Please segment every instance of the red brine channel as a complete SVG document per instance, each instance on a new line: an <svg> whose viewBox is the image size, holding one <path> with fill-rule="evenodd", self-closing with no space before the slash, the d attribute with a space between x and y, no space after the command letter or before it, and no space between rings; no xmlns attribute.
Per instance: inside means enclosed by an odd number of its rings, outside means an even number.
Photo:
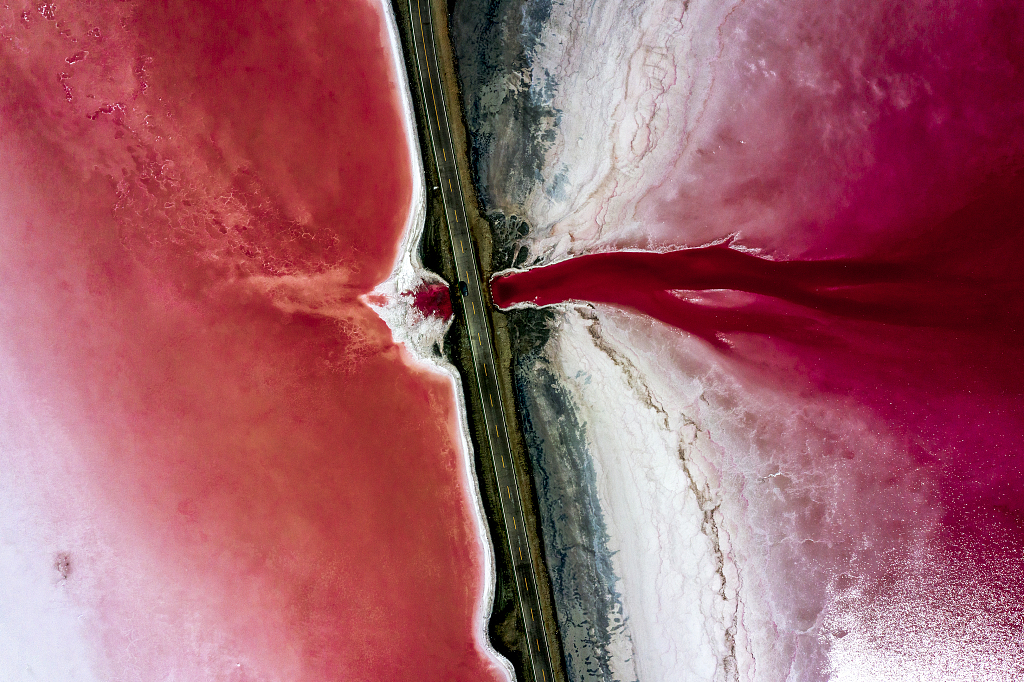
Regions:
<svg viewBox="0 0 1024 682"><path fill-rule="evenodd" d="M927 479L934 509L943 509L943 547L957 569L953 580L987 586L1006 599L989 614L1014 620L1024 608L1024 579L1016 567L1024 548L1024 328L1024 278L1017 262L1024 233L1024 189L1015 172L978 189L976 199L931 225L926 237L916 237L881 254L833 260L773 260L723 244L660 253L623 251L585 255L525 271L502 274L491 282L494 302L502 307L525 303L548 305L569 301L602 303L637 311L706 341L718 350L723 364L745 380L789 390L808 384L823 395L851 397L877 414L905 447L919 474ZM861 470L884 481L908 473L886 471L886 457L866 443ZM874 539L878 547L901 547L906 540L897 536ZM805 399L813 405L815 397L804 388Z"/></svg>
<svg viewBox="0 0 1024 682"><path fill-rule="evenodd" d="M1024 313L1019 299L1011 295L995 297L992 293L1008 293L1015 283L979 273L960 274L944 271L939 263L847 259L837 260L775 261L723 244L660 253L627 251L591 254L562 261L549 266L497 276L491 285L494 301L501 308L524 302L547 305L569 300L602 302L630 307L724 347L727 332L755 332L790 338L811 338L817 313L848 319L910 326L960 329L983 327L1007 329ZM727 289L749 295L727 294Z"/></svg>
<svg viewBox="0 0 1024 682"><path fill-rule="evenodd" d="M358 299L389 275L409 213L413 190L412 163L383 7L375 2L68 2L56 4L18 3L0 11L0 340L4 412L1 466L34 511L22 537L58 559L38 566L81 616L68 627L83 638L97 679L287 680L484 680L505 678L481 640L485 560L462 448L453 386L448 378L417 367L392 340L389 329ZM21 651L50 646L26 631Z"/></svg>

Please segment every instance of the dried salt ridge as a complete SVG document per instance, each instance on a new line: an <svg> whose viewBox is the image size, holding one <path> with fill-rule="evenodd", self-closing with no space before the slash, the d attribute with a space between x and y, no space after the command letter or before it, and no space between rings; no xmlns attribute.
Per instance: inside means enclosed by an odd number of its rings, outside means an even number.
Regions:
<svg viewBox="0 0 1024 682"><path fill-rule="evenodd" d="M454 30L478 187L494 222L495 270L544 266L590 252L697 247L732 239L734 248L778 260L845 258L932 267L961 296L948 324L934 318L945 291L890 288L888 297L908 311L907 321L770 307L760 333L726 332L723 353L689 334L618 307L586 304L585 271L569 302L538 309L522 302L510 309L517 395L541 498L545 539L570 677L575 680L841 680L1014 679L1024 672L1016 625L1024 612L1021 572L1022 405L1021 346L1014 330L1024 288L1012 262L1020 253L1024 124L1015 100L1023 94L1020 41L996 27L1022 25L1021 9L1009 2L956 3L955 20L924 5L732 3L509 2L456 4ZM723 276L721 288L738 294L676 292L712 310L763 302ZM814 336L794 341L788 328L805 317ZM958 326L963 308L986 311L970 328Z"/></svg>

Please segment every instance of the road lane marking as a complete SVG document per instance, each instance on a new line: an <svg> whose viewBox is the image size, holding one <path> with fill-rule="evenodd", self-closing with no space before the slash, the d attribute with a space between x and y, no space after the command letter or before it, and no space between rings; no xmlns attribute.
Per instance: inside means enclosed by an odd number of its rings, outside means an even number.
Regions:
<svg viewBox="0 0 1024 682"><path fill-rule="evenodd" d="M505 463L505 461L503 456L502 454L502 459L503 469L506 468Z"/></svg>
<svg viewBox="0 0 1024 682"><path fill-rule="evenodd" d="M475 302L471 301L471 304L474 316L476 314L475 307Z"/></svg>
<svg viewBox="0 0 1024 682"><path fill-rule="evenodd" d="M514 530L518 530L516 519L513 515L512 520L513 518Z"/></svg>
<svg viewBox="0 0 1024 682"><path fill-rule="evenodd" d="M417 11L420 19L421 37L425 62L428 68L427 80L430 88L434 111L435 111L435 123L440 137L441 128L440 123L441 120L437 110L436 101L436 96L434 92L432 80L430 77L429 67L430 61L426 49L426 36L423 32L422 13L419 0L417 0ZM444 160L447 161L445 148L442 144L442 149Z"/></svg>
<svg viewBox="0 0 1024 682"><path fill-rule="evenodd" d="M524 576L524 582L527 593L529 591L528 580L526 576ZM531 611L532 613L532 608Z"/></svg>
<svg viewBox="0 0 1024 682"><path fill-rule="evenodd" d="M478 333L477 331L478 341L482 346L482 342L479 331Z"/></svg>
<svg viewBox="0 0 1024 682"><path fill-rule="evenodd" d="M500 435L498 429L498 425L496 424L494 424L495 431L497 439L498 438L500 438Z"/></svg>
<svg viewBox="0 0 1024 682"><path fill-rule="evenodd" d="M465 253L464 244L462 240L460 238L460 245L463 254Z"/></svg>
<svg viewBox="0 0 1024 682"><path fill-rule="evenodd" d="M484 372L486 378L488 375L486 362L484 365Z"/></svg>
<svg viewBox="0 0 1024 682"><path fill-rule="evenodd" d="M534 621L534 613L532 607L530 607L531 615L531 621Z"/></svg>
<svg viewBox="0 0 1024 682"><path fill-rule="evenodd" d="M519 550L521 561L525 560L523 558L521 545L519 546Z"/></svg>
<svg viewBox="0 0 1024 682"><path fill-rule="evenodd" d="M539 653L540 648L539 637L535 637L536 645L537 643L537 649Z"/></svg>
<svg viewBox="0 0 1024 682"><path fill-rule="evenodd" d="M507 485L506 487L508 496L510 501L512 501L512 497L511 495L509 486Z"/></svg>
<svg viewBox="0 0 1024 682"><path fill-rule="evenodd" d="M452 183L450 178L449 177L448 181L450 192L453 193Z"/></svg>
<svg viewBox="0 0 1024 682"><path fill-rule="evenodd" d="M542 673L543 681L546 682L546 672L544 668L542 668Z"/></svg>
<svg viewBox="0 0 1024 682"><path fill-rule="evenodd" d="M493 407L493 398L492 394L489 393L489 399L491 407Z"/></svg>

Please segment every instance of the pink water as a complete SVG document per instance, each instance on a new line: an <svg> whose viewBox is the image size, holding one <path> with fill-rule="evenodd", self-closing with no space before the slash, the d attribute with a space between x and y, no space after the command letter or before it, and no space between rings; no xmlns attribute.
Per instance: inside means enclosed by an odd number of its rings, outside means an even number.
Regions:
<svg viewBox="0 0 1024 682"><path fill-rule="evenodd" d="M63 559L43 566L81 615L75 625L100 679L478 680L503 678L479 639L485 561L459 438L451 381L412 366L383 323L357 299L389 274L410 207L412 168L382 9L377 3L347 0L333 3L244 2L15 3L0 13L0 337L7 389L3 442L30 444L1 452L3 466L36 511L23 536Z"/></svg>

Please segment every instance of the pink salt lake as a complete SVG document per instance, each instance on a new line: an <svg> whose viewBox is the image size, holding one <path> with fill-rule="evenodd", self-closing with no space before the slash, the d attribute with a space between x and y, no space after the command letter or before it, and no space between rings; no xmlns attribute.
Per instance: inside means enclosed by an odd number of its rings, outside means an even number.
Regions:
<svg viewBox="0 0 1024 682"><path fill-rule="evenodd" d="M20 4L0 13L0 349L3 359L3 481L29 521L17 529L78 618L71 627L99 679L496 680L506 676L482 642L486 558L459 430L452 382L413 364L385 326L358 298L388 276L409 216L414 184L398 77L381 5L360 0L325 3L168 2Z"/></svg>

